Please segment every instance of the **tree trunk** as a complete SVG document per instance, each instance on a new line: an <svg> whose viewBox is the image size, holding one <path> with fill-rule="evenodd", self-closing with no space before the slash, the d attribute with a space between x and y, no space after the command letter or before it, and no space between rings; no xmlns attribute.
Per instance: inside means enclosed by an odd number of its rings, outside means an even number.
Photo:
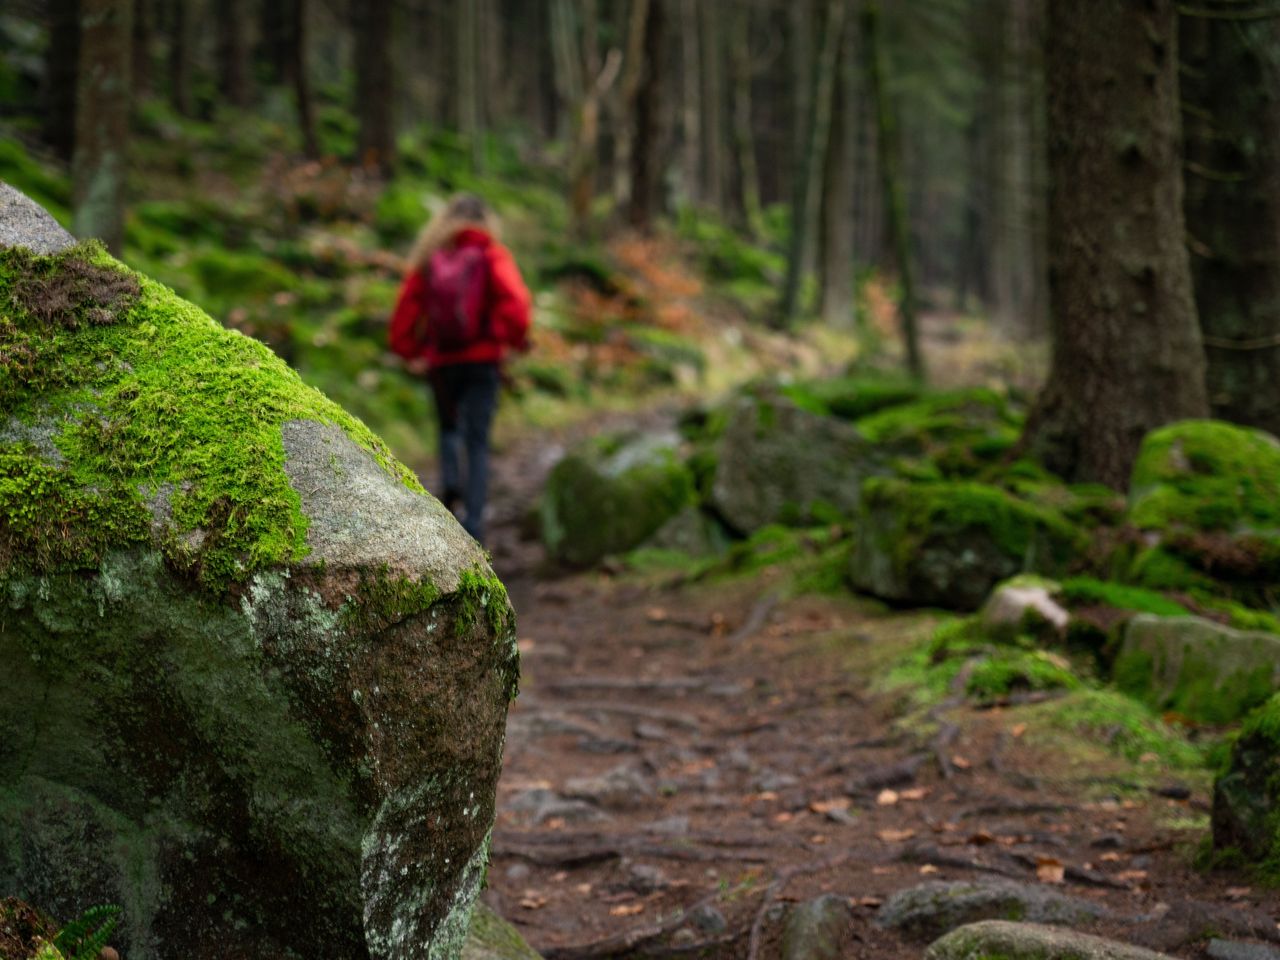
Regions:
<svg viewBox="0 0 1280 960"><path fill-rule="evenodd" d="M878 0L865 0L862 20L864 52L868 91L877 116L878 160L900 290L898 306L908 372L915 378L923 380L926 374L919 339L909 220L902 176L901 146L895 114L886 85L883 44L880 35L880 14Z"/></svg>
<svg viewBox="0 0 1280 960"><path fill-rule="evenodd" d="M1280 72L1272 52L1280 48L1280 22L1274 19L1242 22L1184 17L1182 26L1186 131L1186 214L1197 309L1205 345L1208 398L1214 416L1280 434Z"/></svg>
<svg viewBox="0 0 1280 960"><path fill-rule="evenodd" d="M664 16L664 0L649 0L643 31L643 47L638 88L634 100L634 133L630 153L630 193L627 206L627 222L632 228L645 232L650 230L661 206L661 183L663 147L662 122L662 58L665 43Z"/></svg>
<svg viewBox="0 0 1280 960"><path fill-rule="evenodd" d="M733 147L737 163L737 203L744 213L747 228L752 235L758 235L762 228L762 209L753 122L752 97L753 66L751 60L751 6L743 3L731 13L728 27L732 104Z"/></svg>
<svg viewBox="0 0 1280 960"><path fill-rule="evenodd" d="M240 108L248 107L251 98L250 93L247 30L247 0L223 0L217 12L218 24L218 77L220 94L231 105Z"/></svg>
<svg viewBox="0 0 1280 960"><path fill-rule="evenodd" d="M132 0L80 0L80 34L76 125L73 167L74 207L74 233L81 238L94 237L101 239L114 254L119 255L122 247L132 65L130 51Z"/></svg>
<svg viewBox="0 0 1280 960"><path fill-rule="evenodd" d="M150 96L152 81L151 48L151 21L149 0L134 0L132 11L132 34L131 45L132 67L132 96L136 101Z"/></svg>
<svg viewBox="0 0 1280 960"><path fill-rule="evenodd" d="M702 153L701 117L702 113L700 50L700 19L698 15L699 0L681 0L681 40L683 101L681 117L682 139L682 177L685 202L694 207L701 202L703 194L701 169Z"/></svg>
<svg viewBox="0 0 1280 960"><path fill-rule="evenodd" d="M854 176L856 165L855 118L853 113L856 94L856 71L855 67L856 33L851 22L846 29L839 56L830 135L826 155L820 231L822 253L821 258L820 314L824 323L838 329L852 330L855 321L854 298Z"/></svg>
<svg viewBox="0 0 1280 960"><path fill-rule="evenodd" d="M305 155L311 159L319 159L321 152L315 122L309 67L309 47L306 0L284 0L287 6L288 56L288 77L293 89Z"/></svg>
<svg viewBox="0 0 1280 960"><path fill-rule="evenodd" d="M646 74L646 34L652 0L631 0L629 10L618 113L618 133L615 143L614 170L614 200L619 207L627 207L633 192L632 180L637 122L637 103Z"/></svg>
<svg viewBox="0 0 1280 960"><path fill-rule="evenodd" d="M459 128L470 147L473 173L481 173L484 168L484 149L480 94L481 68L479 62L480 51L478 13L474 0L456 4L458 65L457 78L457 108Z"/></svg>
<svg viewBox="0 0 1280 960"><path fill-rule="evenodd" d="M170 101L177 114L189 117L194 114L192 91L192 67L194 59L194 18L191 4L186 0L171 0L169 63L169 83Z"/></svg>
<svg viewBox="0 0 1280 960"><path fill-rule="evenodd" d="M1171 421L1205 416L1204 357L1196 320L1186 248L1179 146L1177 16L1174 0L1097 0L1085 18L1072 0L1049 0L1047 58L1050 196L1049 207L1050 300L1054 349L1050 375L1027 426L1024 442L1050 469L1073 481L1097 481L1121 490L1127 486L1138 447L1147 432Z"/></svg>
<svg viewBox="0 0 1280 960"><path fill-rule="evenodd" d="M393 109L395 82L392 54L392 18L393 0L362 0L353 6L354 20L356 79L356 110L359 122L357 145L359 162L364 168L381 176L390 176L395 166L395 135Z"/></svg>
<svg viewBox="0 0 1280 960"><path fill-rule="evenodd" d="M847 0L828 0L821 49L810 95L806 99L809 112L804 135L804 145L793 183L791 231L787 271L780 309L780 324L785 327L793 322L799 308L799 300L806 264L811 254L812 229L820 203L823 183L822 173L830 131L840 46L842 42Z"/></svg>
<svg viewBox="0 0 1280 960"><path fill-rule="evenodd" d="M44 138L56 155L64 161L71 161L74 151L77 114L76 106L80 40L79 0L52 0L49 6L49 43L46 56L46 77L47 87Z"/></svg>
<svg viewBox="0 0 1280 960"><path fill-rule="evenodd" d="M728 177L726 154L728 145L725 128L724 46L721 41L722 34L723 10L713 10L710 3L704 2L699 5L700 66L702 71L701 100L703 106L701 127L705 193L704 199L710 207L720 213L727 211ZM727 16L732 18L737 15L731 12Z"/></svg>

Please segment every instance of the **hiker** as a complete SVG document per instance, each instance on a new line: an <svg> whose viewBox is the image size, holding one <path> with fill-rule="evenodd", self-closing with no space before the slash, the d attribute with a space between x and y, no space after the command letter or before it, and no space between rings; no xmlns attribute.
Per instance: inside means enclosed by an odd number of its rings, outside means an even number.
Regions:
<svg viewBox="0 0 1280 960"><path fill-rule="evenodd" d="M483 542L490 431L497 403L504 355L510 350L527 351L531 298L510 251L499 242L497 219L484 201L472 194L457 195L426 224L415 243L390 325L390 346L415 373L425 371L434 396L439 428L439 449L442 480L442 502L451 512L462 502L464 527L478 541ZM465 471L461 452L465 448Z"/></svg>

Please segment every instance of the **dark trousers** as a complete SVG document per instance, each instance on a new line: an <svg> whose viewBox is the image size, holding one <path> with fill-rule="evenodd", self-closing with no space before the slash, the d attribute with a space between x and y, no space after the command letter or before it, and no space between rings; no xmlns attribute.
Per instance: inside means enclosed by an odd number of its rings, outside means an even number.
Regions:
<svg viewBox="0 0 1280 960"><path fill-rule="evenodd" d="M494 363L468 363L442 366L431 371L428 378L434 395L439 427L439 441L444 503L451 511L459 499L465 507L463 525L476 540L482 542L484 531L484 510L488 484L489 438L498 396L500 379L498 365ZM465 449L465 476L462 454Z"/></svg>

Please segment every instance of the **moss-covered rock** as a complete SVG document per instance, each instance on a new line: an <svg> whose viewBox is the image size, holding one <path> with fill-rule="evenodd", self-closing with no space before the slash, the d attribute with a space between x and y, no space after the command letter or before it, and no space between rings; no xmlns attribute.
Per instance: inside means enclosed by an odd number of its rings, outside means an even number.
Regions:
<svg viewBox="0 0 1280 960"><path fill-rule="evenodd" d="M1280 441L1263 431L1215 421L1183 421L1152 432L1143 442L1131 479L1128 520L1147 535L1145 548L1135 556L1127 577L1134 582L1157 589L1228 591L1249 599L1258 593L1258 587L1280 579Z"/></svg>
<svg viewBox="0 0 1280 960"><path fill-rule="evenodd" d="M1091 901L1069 896L1042 885L993 880L982 882L928 882L898 891L880 909L876 918L877 925L894 930L911 939L928 941L960 926L982 920L1001 919L1060 924L1065 926L1087 924L1105 915L1106 910Z"/></svg>
<svg viewBox="0 0 1280 960"><path fill-rule="evenodd" d="M469 932L461 953L461 960L541 960L540 955L528 945L518 931L483 903L478 903L472 915Z"/></svg>
<svg viewBox="0 0 1280 960"><path fill-rule="evenodd" d="M1247 718L1232 748L1229 760L1215 782L1212 818L1214 848L1220 851L1235 851L1260 867L1272 882L1280 882L1280 695L1276 695Z"/></svg>
<svg viewBox="0 0 1280 960"><path fill-rule="evenodd" d="M978 609L996 584L1020 572L1061 573L1083 554L1085 544L1079 531L1052 510L1026 503L998 488L972 483L914 483L893 479L875 478L864 484L850 567L850 580L855 588L894 603L971 610Z"/></svg>
<svg viewBox="0 0 1280 960"><path fill-rule="evenodd" d="M0 887L66 917L95 902L121 905L120 947L131 957L453 957L460 947L487 859L506 712L518 678L513 613L481 550L364 427L301 381L263 346L220 327L198 310L89 245L43 256L15 247L0 249L0 684Z"/></svg>
<svg viewBox="0 0 1280 960"><path fill-rule="evenodd" d="M715 471L709 501L719 515L737 532L746 535L774 523L802 526L856 512L863 480L874 474L887 472L871 445L848 423L800 408L794 402L766 389L747 392L734 400L715 448Z"/></svg>
<svg viewBox="0 0 1280 960"><path fill-rule="evenodd" d="M594 564L606 556L626 552L642 544L694 500L694 478L679 458L677 438L662 435L621 434L594 438L571 451L551 470L541 501L542 537L550 554L565 563L580 566Z"/></svg>
<svg viewBox="0 0 1280 960"><path fill-rule="evenodd" d="M1143 948L1054 926L998 920L988 920L965 926L955 930L931 944L924 956L926 960L1173 960L1168 956Z"/></svg>
<svg viewBox="0 0 1280 960"><path fill-rule="evenodd" d="M1166 617L1144 614L1133 617L1123 629L1123 639L1112 672L1118 687L1157 710L1174 712L1197 722L1224 723L1236 720L1280 689L1280 636L1261 632L1243 632L1196 616Z"/></svg>

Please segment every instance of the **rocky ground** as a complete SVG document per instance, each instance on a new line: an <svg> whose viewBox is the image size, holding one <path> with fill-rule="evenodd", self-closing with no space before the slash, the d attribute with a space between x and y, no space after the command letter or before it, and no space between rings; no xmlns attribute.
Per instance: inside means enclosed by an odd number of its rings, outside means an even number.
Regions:
<svg viewBox="0 0 1280 960"><path fill-rule="evenodd" d="M1109 762L1104 748L1051 736L1026 719L1028 706L944 705L904 723L901 697L880 689L885 667L932 626L928 614L896 613L854 597L794 596L778 570L705 584L553 570L528 536L527 510L559 448L546 436L509 444L496 463L492 551L519 613L523 690L511 714L488 891L483 896L549 959L621 956L800 957L919 957L922 945L958 923L993 917L1057 922L1187 957L1233 949L1226 941L1280 942L1280 896L1227 873L1202 873L1192 865L1207 828L1208 778L1185 780L1153 768L1155 757Z"/></svg>

